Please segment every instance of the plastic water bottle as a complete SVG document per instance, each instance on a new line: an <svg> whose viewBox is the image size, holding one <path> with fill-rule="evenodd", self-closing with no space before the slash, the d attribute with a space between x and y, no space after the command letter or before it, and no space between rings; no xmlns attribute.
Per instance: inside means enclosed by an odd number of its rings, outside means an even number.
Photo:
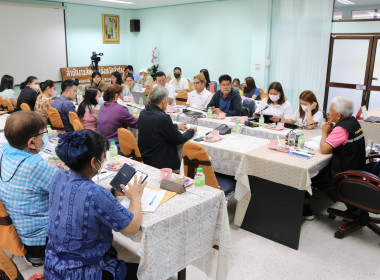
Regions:
<svg viewBox="0 0 380 280"><path fill-rule="evenodd" d="M259 123L260 125L264 125L265 124L265 120L263 114L261 114L259 119Z"/></svg>
<svg viewBox="0 0 380 280"><path fill-rule="evenodd" d="M203 169L201 168L197 168L197 172L194 178L194 185L197 187L204 187L205 185L205 176L203 172Z"/></svg>
<svg viewBox="0 0 380 280"><path fill-rule="evenodd" d="M110 160L112 163L117 162L118 158L118 150L116 145L115 142L111 142L111 145L109 151L110 156Z"/></svg>
<svg viewBox="0 0 380 280"><path fill-rule="evenodd" d="M208 107L207 115L207 119L211 119L212 117L212 108L210 107Z"/></svg>
<svg viewBox="0 0 380 280"><path fill-rule="evenodd" d="M240 134L241 130L241 128L239 122L237 121L233 129L233 132L236 134Z"/></svg>
<svg viewBox="0 0 380 280"><path fill-rule="evenodd" d="M298 139L298 147L302 149L304 148L305 140L304 133L301 133Z"/></svg>
<svg viewBox="0 0 380 280"><path fill-rule="evenodd" d="M48 136L52 135L52 130L50 125L47 125L47 134Z"/></svg>
<svg viewBox="0 0 380 280"><path fill-rule="evenodd" d="M133 114L136 118L138 114L138 111L137 106L134 106L133 110Z"/></svg>
<svg viewBox="0 0 380 280"><path fill-rule="evenodd" d="M143 99L141 96L139 100L139 105L142 106L143 106Z"/></svg>

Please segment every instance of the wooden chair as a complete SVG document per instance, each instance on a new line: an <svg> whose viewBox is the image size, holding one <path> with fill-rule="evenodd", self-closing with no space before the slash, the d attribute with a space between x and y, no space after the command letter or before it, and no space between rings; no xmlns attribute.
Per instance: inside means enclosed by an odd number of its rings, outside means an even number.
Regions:
<svg viewBox="0 0 380 280"><path fill-rule="evenodd" d="M30 106L26 103L22 103L20 106L21 110L26 111L31 111Z"/></svg>
<svg viewBox="0 0 380 280"><path fill-rule="evenodd" d="M9 114L10 113L11 113L15 111L15 109L12 104L9 98L5 98L4 100L6 108L7 108Z"/></svg>
<svg viewBox="0 0 380 280"><path fill-rule="evenodd" d="M151 86L151 88L154 88L152 87L158 83L154 81Z"/></svg>
<svg viewBox="0 0 380 280"><path fill-rule="evenodd" d="M261 88L259 88L260 96L263 94L264 94L264 90Z"/></svg>
<svg viewBox="0 0 380 280"><path fill-rule="evenodd" d="M205 175L206 180L205 183L207 185L218 189L220 188L216 177L209 157L207 151L200 145L192 142L188 142L183 145L182 155L184 162L184 175L193 179L196 173L197 168L203 168L203 172Z"/></svg>
<svg viewBox="0 0 380 280"><path fill-rule="evenodd" d="M176 99L176 104L179 105L186 105L186 103L188 99L188 93L186 91L182 90L183 91L178 92Z"/></svg>
<svg viewBox="0 0 380 280"><path fill-rule="evenodd" d="M54 108L49 108L48 110L48 114L49 120L52 126L51 128L56 130L60 132L66 132L64 128L64 126L62 120L58 111Z"/></svg>
<svg viewBox="0 0 380 280"><path fill-rule="evenodd" d="M267 98L269 97L269 94L267 93L261 93L260 91L260 100L264 100L262 99Z"/></svg>
<svg viewBox="0 0 380 280"><path fill-rule="evenodd" d="M194 85L190 80L189 82L189 88L190 92L195 90Z"/></svg>
<svg viewBox="0 0 380 280"><path fill-rule="evenodd" d="M4 250L0 248L0 279L20 280L24 280L23 276L22 276L17 267L4 251Z"/></svg>
<svg viewBox="0 0 380 280"><path fill-rule="evenodd" d="M6 108L6 106L4 106L4 102L2 97L0 95L0 106L1 110L5 110Z"/></svg>
<svg viewBox="0 0 380 280"><path fill-rule="evenodd" d="M123 128L119 128L118 131L118 136L120 148L121 153L126 157L133 157L131 158L137 161L142 162L143 162L141 154L137 144L137 142L133 134L127 129Z"/></svg>
<svg viewBox="0 0 380 280"><path fill-rule="evenodd" d="M74 131L83 130L84 128L79 119L74 119L72 123L72 125L74 129Z"/></svg>
<svg viewBox="0 0 380 280"><path fill-rule="evenodd" d="M144 93L145 93L146 96L148 96L151 90L151 87L147 86Z"/></svg>
<svg viewBox="0 0 380 280"><path fill-rule="evenodd" d="M72 126L73 126L73 122L75 119L78 120L79 120L79 119L78 115L74 112L69 112L69 121Z"/></svg>
<svg viewBox="0 0 380 280"><path fill-rule="evenodd" d="M25 255L26 251L24 245L18 235L10 217L9 216L3 204L0 199L0 247L4 249L10 253L17 256L21 256Z"/></svg>

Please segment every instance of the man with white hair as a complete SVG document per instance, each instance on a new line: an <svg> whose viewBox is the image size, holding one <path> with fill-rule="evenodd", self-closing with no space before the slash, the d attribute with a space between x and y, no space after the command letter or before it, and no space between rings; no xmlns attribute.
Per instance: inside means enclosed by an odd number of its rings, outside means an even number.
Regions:
<svg viewBox="0 0 380 280"><path fill-rule="evenodd" d="M174 170L179 170L180 166L180 160L176 146L183 144L193 137L197 130L195 127L189 129L183 124L173 124L171 117L164 112L169 103L168 98L169 92L165 87L158 85L153 87L149 94L150 104L146 106L146 109L142 110L140 114L138 123L139 129L138 145L141 152L144 163L157 168L170 168ZM182 134L179 130L187 131Z"/></svg>
<svg viewBox="0 0 380 280"><path fill-rule="evenodd" d="M153 83L153 79L148 73L146 69L142 68L139 72L139 77L138 84L139 84L143 87L141 88L151 87Z"/></svg>
<svg viewBox="0 0 380 280"><path fill-rule="evenodd" d="M334 200L338 200L336 192L336 187L333 183L333 179L335 175L341 172L349 170L365 170L365 141L361 126L354 116L352 116L354 109L353 101L349 98L341 96L333 98L328 115L329 121L322 126L322 137L320 143L320 150L322 154L328 154L332 153L332 157L329 165L318 174L312 181L314 186L325 192L328 196Z"/></svg>

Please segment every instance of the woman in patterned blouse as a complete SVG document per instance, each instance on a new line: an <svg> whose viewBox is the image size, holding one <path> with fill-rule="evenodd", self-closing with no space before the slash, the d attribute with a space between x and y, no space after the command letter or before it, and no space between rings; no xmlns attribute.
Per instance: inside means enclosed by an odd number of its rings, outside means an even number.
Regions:
<svg viewBox="0 0 380 280"><path fill-rule="evenodd" d="M129 189L123 185L120 185L124 192L117 195L124 195L130 199L130 205L128 209L121 205L117 199L105 188L96 184L92 178L101 172L104 163L106 159L106 151L109 146L107 139L102 135L94 131L85 129L78 131L59 134L60 139L56 151L57 156L69 167L70 171L62 170L56 173L52 180L49 199L49 210L48 241L46 249L44 272L44 279L136 279L138 265L129 264L117 259L117 252L112 246L113 235L112 230L129 234L134 234L138 232L142 221L141 198L145 184L141 184L141 177L138 183L136 176L133 184L128 184Z"/></svg>
<svg viewBox="0 0 380 280"><path fill-rule="evenodd" d="M42 91L38 96L36 100L35 107L35 111L42 115L48 119L48 114L47 112L49 108L51 108L52 101L51 97L55 97L57 95L56 88L56 84L51 80L46 80L45 82L41 83L40 84L41 91Z"/></svg>

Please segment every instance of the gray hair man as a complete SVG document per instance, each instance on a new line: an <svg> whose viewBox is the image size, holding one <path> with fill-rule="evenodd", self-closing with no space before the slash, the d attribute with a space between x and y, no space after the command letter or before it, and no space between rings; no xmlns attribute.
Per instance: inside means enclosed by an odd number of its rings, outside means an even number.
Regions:
<svg viewBox="0 0 380 280"><path fill-rule="evenodd" d="M180 157L177 151L177 145L182 145L194 136L197 130L195 127L189 129L183 124L173 124L170 116L165 113L165 111L168 105L168 91L165 87L157 85L151 90L149 95L150 103L145 109L141 111L138 124L139 128L138 146L141 152L144 163L159 168L170 168L176 171L180 169ZM182 133L178 130L186 131Z"/></svg>
<svg viewBox="0 0 380 280"><path fill-rule="evenodd" d="M338 200L336 193L336 187L333 183L333 179L335 175L341 172L349 170L365 170L365 141L363 132L359 122L352 116L354 109L353 101L349 98L341 96L337 96L332 100L328 115L329 121L322 125L322 137L320 143L320 150L322 154L328 154L332 153L332 157L328 166L321 171L317 176L312 179L312 184L323 191L334 200Z"/></svg>

